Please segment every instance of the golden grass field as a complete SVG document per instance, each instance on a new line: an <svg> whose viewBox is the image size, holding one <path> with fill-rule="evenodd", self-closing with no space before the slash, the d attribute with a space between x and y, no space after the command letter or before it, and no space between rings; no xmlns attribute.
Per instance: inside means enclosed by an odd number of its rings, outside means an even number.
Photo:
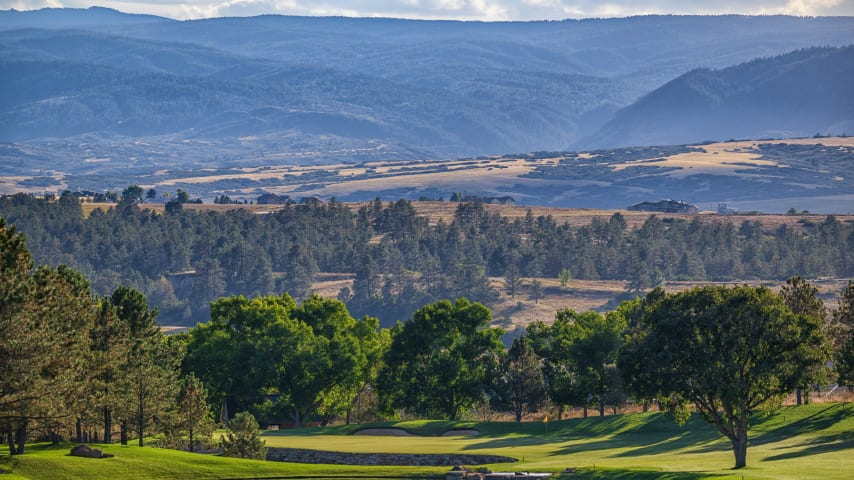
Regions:
<svg viewBox="0 0 854 480"><path fill-rule="evenodd" d="M600 173L596 178L552 178L546 169L544 175L530 175L542 167L558 165L565 157L556 153L554 157L534 158L525 154L504 157L496 156L436 161L382 161L359 163L333 163L322 165L278 165L261 162L274 162L277 156L259 157L257 166L226 169L204 169L183 172L160 170L148 176L149 182L137 180L143 188L154 188L162 192L182 188L207 199L226 193L233 198L255 199L262 191L295 197L311 196L344 198L352 194L369 195L373 192L396 191L493 192L497 195L511 195L520 203L539 203L572 201L575 189L592 186L606 188L612 185L608 176ZM724 142L692 146L699 151L667 155L651 149L645 159L606 164L611 172L620 173L630 169L639 179L648 173L636 167L665 167L670 170L656 173L664 178L684 179L693 175L736 176L756 182L757 186L774 185L789 166L782 160L763 158L758 148L759 144L821 145L827 149L854 147L854 137L831 137L779 140ZM837 191L824 198L818 185L800 184L797 178L786 178L784 183L797 184L801 190L790 198L780 199L783 204L822 206L821 211L850 212L854 194ZM26 186L25 181L36 177L0 177L0 193L43 193L44 187ZM781 203L761 195L740 200L748 209L779 210ZM540 198L536 193L558 185L566 190L568 198ZM67 188L67 180L62 172L53 172L54 190ZM827 173L824 186L845 180L839 175ZM599 153L578 153L576 159L590 159L593 165Z"/></svg>
<svg viewBox="0 0 854 480"><path fill-rule="evenodd" d="M491 214L497 213L512 220L525 218L529 209L534 217L550 215L559 224L567 223L572 226L588 225L596 217L607 221L616 211L624 216L629 228L636 228L642 225L653 213L621 210L586 209L539 206L520 206L483 204L484 211ZM732 215L722 215L711 212L702 212L698 214L679 214L661 213L653 214L659 217L687 220L698 218L704 221L716 221L731 222L738 225L745 221L759 222L764 228L773 229L785 224L790 227L801 228L804 222L819 223L826 219L827 214L811 214L795 215L752 213ZM205 212L209 211L222 212L243 210L259 214L271 213L283 209L284 205L267 205L249 204L245 205L185 204L184 210ZM452 221L458 204L449 202L429 202L416 201L411 202L420 215L426 216L434 223L441 219L447 222ZM114 204L83 203L83 213L87 216L95 209L110 209ZM141 206L159 213L164 211L165 205L159 204L145 204ZM835 217L842 222L854 221L854 214L839 214ZM353 202L345 204L355 211L369 202Z"/></svg>

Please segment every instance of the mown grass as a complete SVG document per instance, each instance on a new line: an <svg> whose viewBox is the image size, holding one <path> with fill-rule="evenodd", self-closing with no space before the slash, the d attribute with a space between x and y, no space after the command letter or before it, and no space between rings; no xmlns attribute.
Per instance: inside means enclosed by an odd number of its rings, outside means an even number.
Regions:
<svg viewBox="0 0 854 480"><path fill-rule="evenodd" d="M418 436L400 437L352 435L361 425L269 432L263 436L269 446L308 448L348 452L425 453L484 453L510 456L519 459L518 463L489 466L494 470L560 472L571 466L577 472L569 478L590 479L604 478L625 480L674 479L849 479L854 468L854 404L818 404L798 407L786 407L771 416L756 415L753 419L747 469L731 470L733 459L729 443L698 416L680 428L668 414L652 413L532 423L407 421L375 424L369 426L401 428ZM231 459L150 448L103 446L106 452L116 454L115 458L102 460L80 459L67 456L70 445L57 446L35 445L24 455L11 458L0 448L0 467L14 472L0 479L78 478L83 479L120 478L209 478L402 477L426 476L440 479L447 468L389 467L366 467L292 464ZM479 436L441 437L443 431L470 427L481 431Z"/></svg>

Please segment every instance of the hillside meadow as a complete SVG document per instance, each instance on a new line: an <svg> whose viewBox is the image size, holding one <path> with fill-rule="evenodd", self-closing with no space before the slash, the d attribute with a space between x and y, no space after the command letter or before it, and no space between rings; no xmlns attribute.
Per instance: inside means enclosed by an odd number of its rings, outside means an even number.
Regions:
<svg viewBox="0 0 854 480"><path fill-rule="evenodd" d="M564 478L669 479L847 479L854 468L854 403L817 404L785 407L770 415L754 414L747 469L731 470L733 459L729 443L696 414L682 427L668 414L657 412L543 422L537 421L527 423L412 421L266 432L263 437L269 447L291 447L362 453L474 453L504 455L519 459L518 463L489 465L495 471L565 472L568 467L577 472ZM10 458L5 449L0 449L0 468L9 471L4 479L97 479L120 478L142 479L355 478L442 478L446 467L368 467L294 464L233 459L146 447L99 446L116 458L92 460L67 456L71 444L52 446L42 444L30 446L27 454ZM352 435L366 426L404 429L409 436ZM462 428L479 430L478 436L440 436L445 431Z"/></svg>

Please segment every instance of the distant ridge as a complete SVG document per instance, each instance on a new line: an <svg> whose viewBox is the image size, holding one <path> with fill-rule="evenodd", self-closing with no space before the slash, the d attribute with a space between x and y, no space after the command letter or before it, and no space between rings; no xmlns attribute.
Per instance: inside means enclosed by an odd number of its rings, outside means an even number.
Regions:
<svg viewBox="0 0 854 480"><path fill-rule="evenodd" d="M589 148L640 145L662 145L744 138L785 138L852 133L854 126L854 45L840 48L808 48L769 58L762 58L720 70L696 69L673 80L620 111L595 134L579 142L578 146Z"/></svg>
<svg viewBox="0 0 854 480"><path fill-rule="evenodd" d="M675 78L697 68L724 68L757 58L814 46L845 46L854 39L854 17L659 16L544 22L464 22L332 17L260 16L178 21L147 15L131 15L103 8L0 12L0 142L28 142L53 150L57 139L127 152L158 165L172 154L156 146L165 142L197 142L206 152L196 150L195 161L256 162L265 157L300 164L339 161L441 159L535 151L563 151L597 132L619 110ZM811 136L827 126L820 124L804 133ZM181 164L191 160L182 153Z"/></svg>
<svg viewBox="0 0 854 480"><path fill-rule="evenodd" d="M161 22L171 22L175 20L153 15L124 13L110 8L93 6L85 9L69 8L45 8L37 10L18 11L13 9L7 10L0 10L0 30L7 30L19 28L45 28L49 29L68 28L85 28Z"/></svg>

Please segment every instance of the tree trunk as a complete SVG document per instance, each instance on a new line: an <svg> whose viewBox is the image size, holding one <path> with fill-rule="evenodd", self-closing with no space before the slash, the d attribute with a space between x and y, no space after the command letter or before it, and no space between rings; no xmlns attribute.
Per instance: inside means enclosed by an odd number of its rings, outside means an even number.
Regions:
<svg viewBox="0 0 854 480"><path fill-rule="evenodd" d="M17 448L15 454L23 454L25 450L25 446L27 438L28 420L24 419L21 423L16 430L16 434Z"/></svg>
<svg viewBox="0 0 854 480"><path fill-rule="evenodd" d="M562 418L564 411L564 407L563 405L559 405L558 408L558 412L557 419L558 421L562 420Z"/></svg>
<svg viewBox="0 0 854 480"><path fill-rule="evenodd" d="M128 428L127 423L126 421L122 421L121 425L120 434L120 441L121 445L128 445Z"/></svg>
<svg viewBox="0 0 854 480"><path fill-rule="evenodd" d="M600 417L604 417L605 415L605 406L603 402L601 400L598 405L599 415Z"/></svg>
<svg viewBox="0 0 854 480"><path fill-rule="evenodd" d="M110 444L112 440L112 418L110 408L105 406L104 411L104 436L103 443Z"/></svg>
<svg viewBox="0 0 854 480"><path fill-rule="evenodd" d="M7 436L7 442L9 447L10 455L14 455L16 453L16 449L13 430L10 425L9 427L8 425Z"/></svg>
<svg viewBox="0 0 854 480"><path fill-rule="evenodd" d="M586 418L588 417L588 410L587 406L584 406L583 409L583 417Z"/></svg>
<svg viewBox="0 0 854 480"><path fill-rule="evenodd" d="M735 458L735 464L734 468L738 469L746 467L746 456L748 443L746 427L738 426L736 430L735 438L732 440L733 450Z"/></svg>
<svg viewBox="0 0 854 480"><path fill-rule="evenodd" d="M801 387L797 387L795 392L796 396L796 405L798 405L799 406L803 404L802 399L802 391Z"/></svg>
<svg viewBox="0 0 854 480"><path fill-rule="evenodd" d="M76 421L75 427L76 441L78 443L83 443L82 421L78 418Z"/></svg>
<svg viewBox="0 0 854 480"><path fill-rule="evenodd" d="M517 423L520 423L522 418L522 407L521 405L517 405L515 409L515 418Z"/></svg>
<svg viewBox="0 0 854 480"><path fill-rule="evenodd" d="M139 392L138 396L137 423L138 443L139 447L144 447L144 438L143 438L145 422L144 418L144 394Z"/></svg>
<svg viewBox="0 0 854 480"><path fill-rule="evenodd" d="M188 429L189 441L189 450L192 454L194 451L194 431L193 427L192 422L191 422Z"/></svg>

